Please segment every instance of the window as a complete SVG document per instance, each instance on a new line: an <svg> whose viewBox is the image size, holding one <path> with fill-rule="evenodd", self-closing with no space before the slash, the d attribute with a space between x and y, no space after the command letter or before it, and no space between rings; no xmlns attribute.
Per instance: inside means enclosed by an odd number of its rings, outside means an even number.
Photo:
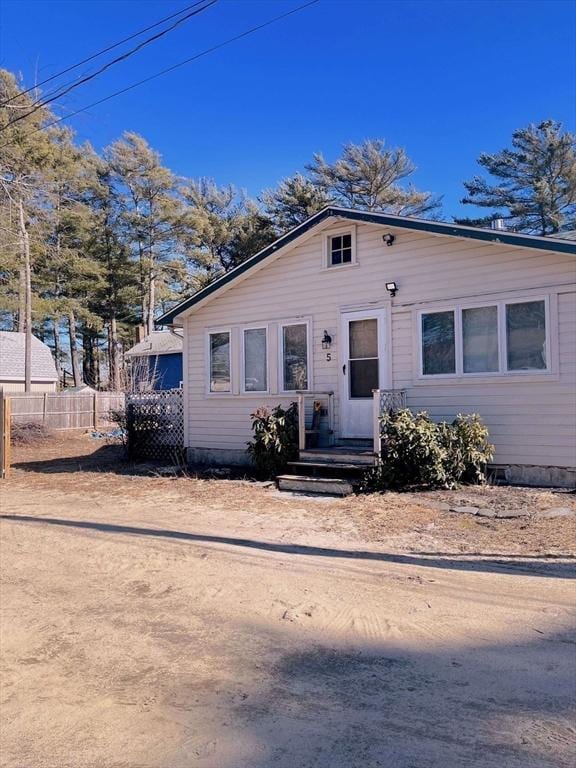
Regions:
<svg viewBox="0 0 576 768"><path fill-rule="evenodd" d="M509 371L542 370L547 369L546 338L546 314L545 301L536 301L506 304L506 328L507 366Z"/></svg>
<svg viewBox="0 0 576 768"><path fill-rule="evenodd" d="M350 230L335 233L327 234L324 239L324 267L330 268L350 266L356 264L356 230L353 226Z"/></svg>
<svg viewBox="0 0 576 768"><path fill-rule="evenodd" d="M550 371L547 327L548 309L546 299L529 301L501 301L487 306L471 307L458 307L454 309L422 313L420 326L421 360L421 372L423 376L449 375L500 374L523 372Z"/></svg>
<svg viewBox="0 0 576 768"><path fill-rule="evenodd" d="M231 392L230 339L230 331L209 333L210 375L210 392Z"/></svg>
<svg viewBox="0 0 576 768"><path fill-rule="evenodd" d="M498 323L498 306L488 306L485 307L462 309L463 364L463 373L499 372Z"/></svg>
<svg viewBox="0 0 576 768"><path fill-rule="evenodd" d="M244 329L244 392L266 392L268 388L267 383L267 328Z"/></svg>
<svg viewBox="0 0 576 768"><path fill-rule="evenodd" d="M372 398L374 389L378 389L379 383L378 327L378 321L374 318L359 320L350 320L349 325L349 364L350 368L349 383L350 390L349 395L351 399L357 399Z"/></svg>
<svg viewBox="0 0 576 768"><path fill-rule="evenodd" d="M283 391L307 390L309 385L308 358L308 327L306 323L287 325L281 327L282 333L281 337L282 385Z"/></svg>
<svg viewBox="0 0 576 768"><path fill-rule="evenodd" d="M443 311L441 312L426 313L422 315L422 371L424 375L439 375L452 374L456 373L455 338L455 311Z"/></svg>

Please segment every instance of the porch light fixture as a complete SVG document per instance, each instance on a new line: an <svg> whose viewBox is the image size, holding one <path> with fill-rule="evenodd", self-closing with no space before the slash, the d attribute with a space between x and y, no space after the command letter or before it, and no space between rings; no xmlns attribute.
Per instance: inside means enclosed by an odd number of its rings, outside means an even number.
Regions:
<svg viewBox="0 0 576 768"><path fill-rule="evenodd" d="M332 341L332 337L330 336L326 330L324 330L322 341L322 349L326 349L324 350L330 349Z"/></svg>
<svg viewBox="0 0 576 768"><path fill-rule="evenodd" d="M397 286L396 282L392 281L393 282L387 282L385 285L386 289L390 294L391 298L395 296L397 291Z"/></svg>
<svg viewBox="0 0 576 768"><path fill-rule="evenodd" d="M392 246L395 241L396 237L392 234L391 233L387 233L382 236L383 243L384 242L388 247Z"/></svg>

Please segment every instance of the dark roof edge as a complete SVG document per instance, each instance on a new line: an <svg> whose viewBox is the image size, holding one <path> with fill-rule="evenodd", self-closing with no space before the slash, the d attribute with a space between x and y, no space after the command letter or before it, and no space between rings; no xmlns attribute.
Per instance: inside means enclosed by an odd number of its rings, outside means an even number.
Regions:
<svg viewBox="0 0 576 768"><path fill-rule="evenodd" d="M172 323L175 317L206 298L299 237L327 218L333 217L406 229L456 237L460 237L501 244L576 255L576 242L554 238L514 233L503 230L484 229L462 225L425 220L382 213L369 212L335 207L328 207L314 215L232 270L190 297L184 300L156 320L156 325L166 325Z"/></svg>

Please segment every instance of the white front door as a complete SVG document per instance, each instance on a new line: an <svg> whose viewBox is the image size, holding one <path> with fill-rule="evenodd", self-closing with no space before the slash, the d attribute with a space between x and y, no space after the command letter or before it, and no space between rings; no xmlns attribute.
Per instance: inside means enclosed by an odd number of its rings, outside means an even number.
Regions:
<svg viewBox="0 0 576 768"><path fill-rule="evenodd" d="M341 321L340 400L341 404L340 435L344 438L371 438L373 430L373 389L385 388L387 379L386 362L386 334L384 310L361 310L341 313Z"/></svg>

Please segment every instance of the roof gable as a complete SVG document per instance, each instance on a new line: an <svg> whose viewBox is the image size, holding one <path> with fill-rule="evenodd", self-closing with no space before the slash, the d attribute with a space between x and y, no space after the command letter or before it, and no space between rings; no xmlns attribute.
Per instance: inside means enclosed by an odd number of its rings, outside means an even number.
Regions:
<svg viewBox="0 0 576 768"><path fill-rule="evenodd" d="M182 336L172 331L154 331L132 347L125 354L126 357L140 357L153 356L167 354L177 354L182 353L183 345L183 341Z"/></svg>
<svg viewBox="0 0 576 768"><path fill-rule="evenodd" d="M163 315L156 321L159 326L173 323L176 317L209 298L268 258L274 255L331 218L379 225L452 237L466 238L516 247L521 247L550 252L564 253L576 255L576 242L560 238L544 237L514 233L503 230L485 229L443 222L438 222L389 214L356 210L330 206L317 213L232 270L190 297L184 300Z"/></svg>
<svg viewBox="0 0 576 768"><path fill-rule="evenodd" d="M25 380L25 333L16 332L0 331L0 381L15 380ZM51 349L36 337L32 335L31 356L32 363L31 370L31 379L38 381L58 381L58 376Z"/></svg>

